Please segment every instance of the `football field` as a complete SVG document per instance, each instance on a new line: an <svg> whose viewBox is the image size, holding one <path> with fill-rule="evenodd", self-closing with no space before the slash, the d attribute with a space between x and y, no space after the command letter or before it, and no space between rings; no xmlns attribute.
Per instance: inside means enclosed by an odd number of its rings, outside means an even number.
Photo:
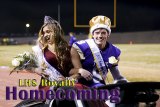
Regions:
<svg viewBox="0 0 160 107"><path fill-rule="evenodd" d="M119 64L119 68L122 74L123 75L130 81L160 81L160 76L159 78L160 72L160 44L114 44L121 49L121 55ZM7 66L12 67L11 62L11 61L16 55L24 52L25 51L32 51L31 49L32 45L15 45L13 46L0 46L0 66ZM108 76L109 78L109 82L112 82L112 78L110 74L110 72Z"/></svg>

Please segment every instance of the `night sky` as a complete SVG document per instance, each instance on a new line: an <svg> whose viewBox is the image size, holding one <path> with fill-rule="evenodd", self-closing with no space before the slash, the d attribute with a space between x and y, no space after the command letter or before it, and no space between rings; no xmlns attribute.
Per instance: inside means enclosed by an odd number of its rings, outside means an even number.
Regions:
<svg viewBox="0 0 160 107"><path fill-rule="evenodd" d="M25 24L28 23L30 24L29 32L32 33L38 33L38 32L40 28L43 23L43 19L45 15L48 15L52 17L57 20L58 20L58 3L60 6L60 21L63 28L66 33L70 32L70 31L87 33L89 29L90 28L75 28L74 25L74 16L73 18L74 12L74 0L1 0L0 3L1 4L0 9L0 24L1 22L0 30L0 34L7 33L7 34L16 33L25 33L26 29ZM124 32L137 31L160 30L160 4L159 0L148 0L150 1L144 0L117 0L117 7L116 28L111 29L114 32ZM96 15L100 14L105 15L111 18L112 24L113 22L113 5L114 1L112 0L76 0L77 2L77 24L88 25L88 23L89 19Z"/></svg>
<svg viewBox="0 0 160 107"><path fill-rule="evenodd" d="M58 4L55 0L54 2L50 0L35 0L31 1L27 0L3 0L5 1L0 1L1 2L0 11L1 15L0 20L1 25L4 25L0 27L0 31L1 33L5 32L16 33L24 33L26 28L25 29L25 24L28 23L30 24L30 31L33 32L37 32L42 24L43 24L43 18L45 15L49 15L53 17L54 16L57 14L57 4ZM57 17L56 15L55 20Z"/></svg>

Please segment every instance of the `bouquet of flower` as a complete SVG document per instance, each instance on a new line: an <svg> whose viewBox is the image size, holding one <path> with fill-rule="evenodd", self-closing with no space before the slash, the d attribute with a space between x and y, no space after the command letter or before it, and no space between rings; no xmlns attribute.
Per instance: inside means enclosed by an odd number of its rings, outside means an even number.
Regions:
<svg viewBox="0 0 160 107"><path fill-rule="evenodd" d="M32 72L33 67L34 68L37 68L38 66L37 58L33 53L27 52L22 53L24 54L19 54L13 58L15 59L12 60L12 64L14 68L10 73L10 74L14 72L18 72L22 70L27 70L31 72Z"/></svg>

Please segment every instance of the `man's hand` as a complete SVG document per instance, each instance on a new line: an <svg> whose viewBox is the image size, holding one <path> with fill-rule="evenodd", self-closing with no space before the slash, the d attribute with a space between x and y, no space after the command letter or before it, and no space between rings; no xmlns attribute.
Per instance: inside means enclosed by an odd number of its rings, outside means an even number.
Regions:
<svg viewBox="0 0 160 107"><path fill-rule="evenodd" d="M88 71L82 68L79 68L78 73L88 81L93 79L93 75Z"/></svg>

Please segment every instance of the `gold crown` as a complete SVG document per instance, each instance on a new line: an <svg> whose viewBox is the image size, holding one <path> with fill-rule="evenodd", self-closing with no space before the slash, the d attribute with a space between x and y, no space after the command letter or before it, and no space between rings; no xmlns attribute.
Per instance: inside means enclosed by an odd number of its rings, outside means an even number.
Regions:
<svg viewBox="0 0 160 107"><path fill-rule="evenodd" d="M107 27L111 27L111 22L109 18L105 16L96 16L92 18L89 23L90 27L94 26L96 24L103 24L109 26Z"/></svg>
<svg viewBox="0 0 160 107"><path fill-rule="evenodd" d="M111 26L111 22L109 18L105 16L99 15L94 17L89 21L90 29L91 34L95 29L100 28L104 28L108 30L110 34L111 30L110 28Z"/></svg>

